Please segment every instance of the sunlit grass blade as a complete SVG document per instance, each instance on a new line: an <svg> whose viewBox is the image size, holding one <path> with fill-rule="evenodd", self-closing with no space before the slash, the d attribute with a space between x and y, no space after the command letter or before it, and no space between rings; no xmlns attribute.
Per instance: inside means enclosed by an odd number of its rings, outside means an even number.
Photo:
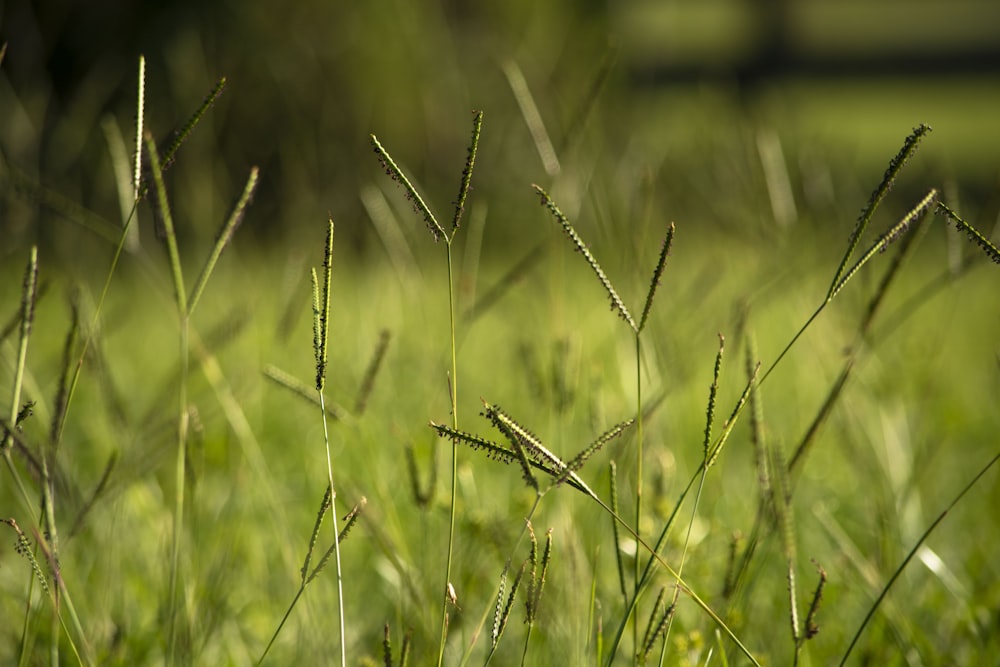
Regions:
<svg viewBox="0 0 1000 667"><path fill-rule="evenodd" d="M173 537L171 545L167 656L168 663L174 660L179 630L177 624L184 621L179 611L178 589L181 577L180 566L181 536L184 525L184 507L185 485L187 478L187 449L189 414L187 399L188 341L188 320L187 297L184 287L184 274L181 268L180 252L177 247L177 237L164 183L159 154L152 136L146 133L146 149L153 178L154 200L153 209L163 227L174 291L180 322L180 361L181 375L178 396L177 439L177 456L174 471L175 496L173 518Z"/></svg>
<svg viewBox="0 0 1000 667"><path fill-rule="evenodd" d="M936 207L937 211L942 213L948 217L955 225L958 230L966 233L971 241L980 247L990 260L1000 265L1000 250L989 239L942 202L937 202Z"/></svg>
<svg viewBox="0 0 1000 667"><path fill-rule="evenodd" d="M582 255L597 277L609 295L613 311L617 310L619 314L635 332L639 330L624 303L594 256L566 217L555 203L539 185L533 185L534 190L541 197L542 203L549 210L573 244L576 250Z"/></svg>
<svg viewBox="0 0 1000 667"><path fill-rule="evenodd" d="M180 585L180 554L184 519L185 489L187 468L186 457L189 422L189 411L187 401L188 341L188 313L186 292L175 230L164 184L158 151L151 135L146 133L146 147L153 179L154 199L153 211L162 225L174 287L175 299L180 320L180 362L181 374L178 396L177 454L175 468L175 494L168 607L168 630L167 657L168 663L175 659L176 643L178 632L177 624L184 621L179 612L178 589Z"/></svg>
<svg viewBox="0 0 1000 667"><path fill-rule="evenodd" d="M861 238L878 206L891 189L897 175L916 150L921 140L932 129L927 125L921 123L906 139L899 152L890 162L879 185L873 192L869 200L863 209L849 240L847 249L834 277L825 301L830 301L844 281L845 272L853 254L860 242Z"/></svg>
<svg viewBox="0 0 1000 667"><path fill-rule="evenodd" d="M503 618L508 568L505 567L502 571L495 605L494 618L491 634L491 648L495 650L505 624L505 619Z"/></svg>
<svg viewBox="0 0 1000 667"><path fill-rule="evenodd" d="M521 461L516 450L510 449L477 435L454 429L446 425L431 422L430 426L437 432L440 437L449 439L456 444L464 444L475 450L481 451L489 458L504 464L509 464ZM567 473L566 468L556 468L550 463L529 458L527 462L533 469L543 472L556 480ZM564 482L568 485L589 496L596 498L596 494L574 473L570 471Z"/></svg>
<svg viewBox="0 0 1000 667"><path fill-rule="evenodd" d="M489 404L484 401L484 416L499 430L510 438L516 440L534 460L561 471L566 468L566 464L557 456L545 447L537 436L521 425L509 415L499 406Z"/></svg>
<svg viewBox="0 0 1000 667"><path fill-rule="evenodd" d="M431 234L436 242L448 236L438 222L428 206L415 188L374 134L371 134L370 140L374 148L375 152L387 175L402 186L408 200L414 205L414 210L422 216Z"/></svg>
<svg viewBox="0 0 1000 667"><path fill-rule="evenodd" d="M133 200L138 200L140 196L140 189L142 181L142 147L144 132L145 104L145 92L146 66L144 55L140 55L139 62L137 93L136 116L135 153L132 184L133 188Z"/></svg>
<svg viewBox="0 0 1000 667"><path fill-rule="evenodd" d="M833 299L847 283L875 254L885 252L889 245L895 241L917 222L925 216L930 209L937 201L938 193L936 189L931 189L925 197L896 224L880 236L876 242L863 254L851 268L845 271L841 269L842 277L831 289L827 297L828 301Z"/></svg>
<svg viewBox="0 0 1000 667"><path fill-rule="evenodd" d="M508 60L503 65L503 71L530 133L546 173L552 177L560 172L560 164L551 140L526 80L519 66L512 60Z"/></svg>

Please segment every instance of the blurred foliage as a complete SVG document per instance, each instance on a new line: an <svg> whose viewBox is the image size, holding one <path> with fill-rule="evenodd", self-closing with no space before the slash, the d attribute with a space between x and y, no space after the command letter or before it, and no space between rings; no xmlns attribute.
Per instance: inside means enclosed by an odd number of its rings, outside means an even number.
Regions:
<svg viewBox="0 0 1000 667"><path fill-rule="evenodd" d="M168 2L130 4L16 0L2 4L0 30L8 45L0 79L0 147L4 158L24 179L0 172L0 230L11 250L39 241L67 257L106 246L64 223L87 216L64 211L51 200L76 202L113 225L121 221L106 137L113 126L129 147L133 145L137 56L148 60L146 126L161 143L169 140L221 76L228 80L224 94L185 146L167 178L180 233L207 244L254 164L261 168L262 182L237 244L272 244L320 227L332 213L341 239L363 249L372 224L359 196L364 186L385 189L367 137L376 133L439 210L446 210L455 195L472 109L483 109L486 117L473 199L501 219L486 226L488 240L505 241L538 227L531 181L551 185L502 66L513 61L523 73L564 168L561 201L613 229L655 209L684 224L764 233L782 213L774 211L760 154L765 143L781 151L799 217L846 229L897 144L917 123L928 122L937 130L913 176L913 190L903 181L904 201L921 196L929 180L975 200L963 210L973 219L995 214L998 172L982 135L990 126L995 96L983 81L949 77L929 82L917 73L876 81L755 80L751 87L717 64L718 58L683 46L733 42L719 30L740 28L726 12L742 3L718 2L706 16L687 17L680 2L669 12L641 0L469 3L452 0L392 0L372 3ZM704 62L706 69L690 80L646 82L641 73L653 56L680 63ZM900 26L922 25L917 12ZM764 12L785 6L775 2L759 9Z"/></svg>
<svg viewBox="0 0 1000 667"><path fill-rule="evenodd" d="M251 165L260 165L264 178L249 223L260 238L273 239L304 222L322 222L325 208L347 222L342 233L360 224L359 188L377 173L367 134L378 133L444 206L450 199L473 108L487 109L494 155L506 130L516 126L529 141L498 63L510 58L529 64L528 75L550 113L571 104L605 50L600 3L552 2L461 3L411 2L278 4L257 1L144 3L121 10L120 3L11 2L3 7L3 35L8 44L0 102L3 149L6 159L48 187L114 221L116 208L101 118L112 113L129 145L134 131L137 55L147 55L147 126L161 142L186 119L219 77L227 77L227 90L192 138L172 175L180 219L206 233L213 225L192 220L210 213L220 217ZM60 232L25 229L26 223L5 216L4 231L52 239ZM448 194L436 189L445 181Z"/></svg>

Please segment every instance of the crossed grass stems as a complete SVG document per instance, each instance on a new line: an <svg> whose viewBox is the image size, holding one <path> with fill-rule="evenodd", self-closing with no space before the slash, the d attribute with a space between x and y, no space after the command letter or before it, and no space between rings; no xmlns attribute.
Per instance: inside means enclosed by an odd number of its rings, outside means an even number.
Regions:
<svg viewBox="0 0 1000 667"><path fill-rule="evenodd" d="M764 531L777 530L787 565L790 627L795 665L799 660L805 643L819 632L817 617L826 580L825 570L817 563L818 580L804 617L800 614L791 498L794 490L792 476L805 457L851 374L860 346L855 344L841 374L789 462L780 448L766 443L763 433L763 411L759 388L804 332L865 265L900 239L899 249L859 323L858 342L868 334L876 313L912 246L916 233L907 234L921 225L930 210L943 215L968 236L994 263L1000 263L1000 251L983 235L942 202L936 189L931 189L905 216L881 234L857 259L853 259L875 213L930 127L921 124L908 136L861 213L849 239L848 246L823 301L762 375L756 356L754 337L745 318L739 326L745 337L747 383L719 434L713 438L717 395L725 342L721 334L707 406L702 462L680 496L653 547L619 515L613 462L611 506L605 503L576 473L607 442L637 425L634 526L641 525L644 406L642 402L641 339L676 231L672 222L667 230L638 323L593 254L549 194L537 184L532 186L574 247L592 270L610 299L611 307L630 328L635 340L637 415L614 426L566 463L546 448L536 436L498 406L483 401L483 415L504 438L508 446L458 428L454 351L454 304L451 298L452 370L449 388L452 405L452 426L431 422L431 428L454 445L463 444L503 464L517 463L526 484L535 492L535 500L523 523L535 544L531 520L545 494L564 483L591 498L611 517L616 540L620 526L650 555L643 570L636 557L632 593L628 592L620 548L615 550L625 610L606 659L611 666L631 621L636 660L645 663L658 640L662 640L660 659L662 665L679 595L683 592L700 607L751 662L758 665L756 658L712 608L707 605L681 577L707 472L715 464L745 407L751 406L751 437L755 449L761 492L752 538L739 559L734 548L726 580L726 595L732 604L739 589L746 589L745 575ZM374 136L371 140L388 175L402 185L416 212L422 215L436 241L445 237L449 251L449 281L452 276L450 248L458 223L448 235L440 228L427 204ZM632 621L640 597L650 582L656 566L662 567L675 581L669 605L665 603L665 589L660 590L640 642L638 621ZM504 592L513 559L508 558L499 578L488 662L494 657L525 565L521 567L505 603ZM660 553L684 500L697 482L695 497L677 569L666 563ZM887 591L943 516L947 509L929 528L900 565L858 629L841 661L845 662ZM460 219L483 117L477 112L472 140L454 220ZM540 585L529 593L524 659L540 591ZM447 630L447 605L445 600L438 664L442 662ZM952 502L952 507L995 462L990 460ZM548 475L548 485L540 485L535 471ZM489 614L486 610L474 635L478 636ZM453 476L451 514L453 531L455 504ZM448 573L451 566L451 541L449 537Z"/></svg>
<svg viewBox="0 0 1000 667"><path fill-rule="evenodd" d="M547 192L537 185L533 189L609 295L611 307L631 329L635 344L637 402L635 416L616 424L568 461L563 461L502 408L484 401L482 414L506 441L506 446L459 428L452 243L458 231L472 176L483 115L477 112L450 231L444 230L420 195L375 137L371 141L388 175L399 182L436 241L444 239L448 264L451 360L448 382L452 425L431 422L431 429L453 443L448 550L442 593L438 664L443 664L450 606L456 604L450 579L455 526L458 445L465 445L503 463L517 463L525 482L536 494L513 550L527 533L532 548L506 593L513 556L506 561L496 593L488 663L496 652L522 581L527 581L526 618L528 625L522 656L524 662L553 548L550 530L541 561L531 519L545 495L564 484L592 499L610 517L616 542L622 529L649 555L643 567L637 557L629 590L620 549L616 549L624 611L605 662L612 665L629 625L633 628L634 660L645 662L659 642L661 665L680 594L692 600L754 665L757 658L681 576L704 482L747 405L761 486L757 516L748 544L740 553L734 548L726 580L726 598L731 608L750 588L754 549L769 532L777 530L787 563L791 636L796 663L806 641L818 632L817 617L825 576L822 568L804 620L799 611L791 505L795 477L850 375L862 346L853 345L844 367L815 419L787 462L780 449L764 441L761 386L803 333L871 258L895 244L899 248L858 325L858 342L868 334L875 315L930 211L941 214L967 235L993 261L1000 264L1000 253L992 242L942 202L934 189L851 263L871 219L899 173L930 129L922 124L906 140L859 217L825 298L766 371L761 374L747 313L740 327L744 338L747 384L718 434L713 435L724 339L720 343L707 405L702 459L653 544L632 527L641 525L643 421L649 409L642 403L641 338L672 245L674 226L667 228L641 315L637 323L591 251ZM177 419L176 493L174 501L166 650L168 662L176 660L177 638L182 632L178 590L185 574L179 560L184 519L186 454L190 415L187 396L188 358L193 345L188 324L218 260L246 211L259 177L254 167L242 193L224 224L192 290L187 289L162 172L171 165L181 145L224 88L224 78L162 152L143 127L144 61L140 60L136 152L147 160L135 159L129 208L90 331L94 330L122 249L135 238L132 224L138 204L151 192L154 218L163 232L179 323L180 376ZM81 354L73 355L80 333L76 310L67 337L64 369L48 448L40 448L25 440L18 427L31 416L30 404L21 405L21 386L38 288L38 250L32 249L26 270L19 317L19 343L10 415L3 422L2 455L26 508L35 506L11 454L18 452L40 474L43 514L31 513L35 549L14 520L3 521L17 533L18 551L29 560L35 578L52 605L53 636L63 635L80 664L92 664L94 654L73 605L68 584L60 574L53 485L49 474L93 334L84 335ZM364 498L344 517L345 527L338 531L334 504L336 496L327 422L336 412L324 399L334 225L329 222L322 283L313 271L314 316L315 398L323 418L328 482L303 564L299 589L259 660L263 661L303 592L332 558L336 561L342 664L347 664L339 548L364 506ZM613 462L611 500L607 504L577 473L605 444L634 427L637 433L634 524L629 524L619 512ZM855 634L843 657L844 663L893 583L945 515L997 461L991 459L929 527L892 575ZM678 566L670 566L660 552L690 490L696 493ZM675 580L670 595L661 587L640 639L637 605L659 568ZM322 521L331 512L335 537L331 546L312 563ZM296 383L273 368L268 377L297 390ZM388 625L383 646L386 664L393 665ZM405 636L399 664L407 664L409 635ZM262 466L260 451L248 451L252 463ZM369 392L379 364L374 363L366 384ZM491 612L488 607L479 624L481 630ZM112 459L105 470L105 480L115 464Z"/></svg>

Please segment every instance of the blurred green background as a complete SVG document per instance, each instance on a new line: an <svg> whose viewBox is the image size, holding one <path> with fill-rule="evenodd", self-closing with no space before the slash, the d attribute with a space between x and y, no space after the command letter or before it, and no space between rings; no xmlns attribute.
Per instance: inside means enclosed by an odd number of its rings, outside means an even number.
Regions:
<svg viewBox="0 0 1000 667"><path fill-rule="evenodd" d="M0 143L5 161L39 184L114 223L121 221L108 154L108 118L130 145L134 134L136 70L139 53L148 58L147 127L164 143L223 75L229 85L168 176L184 233L210 236L254 164L262 169L262 182L238 243L285 241L334 215L340 235L363 247L372 227L360 193L374 183L384 188L367 136L376 133L442 209L451 201L467 138L471 109L487 111L475 196L502 217L486 228L500 239L525 231L531 181L552 182L556 163L541 160L508 79L511 64L522 74L563 169L578 172L577 184L595 182L613 190L650 189L669 216L686 224L757 230L805 216L846 229L904 136L919 122L935 127L913 177L915 198L928 183L949 188L973 221L996 213L1000 138L994 126L1000 97L1000 11L993 0L850 1L722 0L695 2L620 1L480 2L387 0L380 2L88 2L14 0L2 4L2 39L8 43L0 80ZM79 252L78 232L36 196L11 196L11 178L4 178L2 229L9 250L33 239Z"/></svg>
<svg viewBox="0 0 1000 667"><path fill-rule="evenodd" d="M366 415L359 409L333 431L345 505L367 494L366 524L347 544L349 644L375 656L387 617L397 633L414 626L417 656L434 653L447 513L446 450L425 425L448 418L445 274L441 253L372 154L368 134L376 134L445 220L455 197L475 108L486 114L465 224L456 246L462 427L484 433L479 396L502 403L566 455L634 409L633 347L585 264L574 257L529 186L533 181L552 191L634 311L640 303L665 225L677 221L677 239L643 349L644 398L666 397L648 425L649 532L676 500L677 484L699 465L706 391L720 330L731 337L720 409L729 410L743 384L737 327L742 305L752 303L761 360L772 362L820 301L858 214L904 139L919 122L935 127L879 211L869 236L886 228L932 187L985 234L994 229L1000 204L1000 6L993 0L586 2L381 0L372 2L13 2L0 4L0 304L14 323L27 248L39 244L42 281L68 287L39 307L25 396L39 402L27 436L42 443L59 379L70 300L93 336L58 462L70 483L61 519L80 507L110 461L119 461L79 539L67 542L64 561L99 658L110 664L158 663L162 653L178 363L170 278L147 202L138 207L139 250L119 263L99 319L94 312L124 216L111 155L116 142L133 151L138 57L147 57L146 126L164 146L222 76L226 90L183 147L165 177L189 280L255 165L262 180L245 220L219 264L194 325L205 346L192 346L191 516L189 520L192 662L243 663L257 657L288 602L326 476L320 461L321 423L313 407L261 377L270 363L306 379L311 368L308 267L319 265L327 215L337 223L330 398L350 407L382 328L392 335L389 358ZM833 580L815 665L836 656L907 548L996 448L996 273L975 249L933 223L868 339L854 342L856 325L889 262L876 258L808 332L767 384L769 435L788 448L805 431L844 362L845 346L858 345L863 363L833 417L797 497L802 558L821 557ZM965 663L996 645L997 537L990 512L1000 493L994 478L943 524L931 545L953 571L906 573L891 619L871 632L871 662L886 663L905 645ZM598 581L610 624L619 610L607 517L567 493L546 505L537 527L555 526L567 557L553 572L553 610L535 655L540 664L592 654L584 582ZM456 580L467 615L456 614L450 658L462 648L523 523L527 495L516 473L464 452ZM687 574L714 587L732 535L751 526L757 482L746 430L698 510L708 526ZM316 663L332 654L335 603L329 571L287 628L276 663ZM787 637L773 630L786 602L770 593L745 600L734 619L765 657L787 658ZM423 481L439 470L436 494L427 507L411 503L402 452L412 445ZM635 451L628 442L603 452L585 472L606 490L608 458L618 459L626 498ZM754 585L764 591L784 591L780 547L770 541ZM4 553L4 590L23 591L23 572ZM14 324L4 331L4 388L14 373ZM494 284L513 288L480 319L475 309ZM22 595L3 595L8 616L23 613ZM11 485L0 479L6 506L17 507ZM684 630L707 627L689 608Z"/></svg>

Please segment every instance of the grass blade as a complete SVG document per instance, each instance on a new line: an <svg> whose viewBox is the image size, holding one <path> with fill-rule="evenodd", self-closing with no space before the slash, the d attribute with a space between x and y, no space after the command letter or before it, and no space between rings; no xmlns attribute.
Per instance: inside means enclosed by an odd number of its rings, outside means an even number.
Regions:
<svg viewBox="0 0 1000 667"><path fill-rule="evenodd" d="M533 185L534 190L541 198L542 203L553 215L577 250L584 258L595 274L610 297L612 310L617 310L619 314L635 332L638 328L624 303L596 259L563 213L546 192L539 185Z"/></svg>
<svg viewBox="0 0 1000 667"><path fill-rule="evenodd" d="M913 155L922 139L932 129L927 125L921 123L906 139L901 149L891 161L879 185L873 193L859 216L858 220L849 240L848 247L834 277L827 295L826 302L830 301L837 290L837 285L842 285L847 265L860 242L861 238L878 206L891 189L896 177L904 165Z"/></svg>
<svg viewBox="0 0 1000 667"><path fill-rule="evenodd" d="M957 230L966 232L970 240L980 247L985 254L995 263L1000 264L1000 250L985 236L974 227L959 216L958 214L941 202L937 202L936 207L937 211L942 213L948 217L955 225Z"/></svg>
<svg viewBox="0 0 1000 667"><path fill-rule="evenodd" d="M550 176L558 174L560 170L560 165L552 142L546 129L540 113L523 74L516 62L509 60L503 64L503 71L530 133L546 173Z"/></svg>
<svg viewBox="0 0 1000 667"><path fill-rule="evenodd" d="M403 187L407 199L413 204L415 212L421 214L436 243L443 238L448 239L447 235L419 193L378 140L373 133L370 139L379 160L388 176Z"/></svg>
<svg viewBox="0 0 1000 667"><path fill-rule="evenodd" d="M931 189L925 197L897 223L887 231L883 233L850 269L846 271L841 270L843 274L841 279L831 288L827 298L827 302L833 299L853 276L876 254L885 252L889 245L895 241L921 219L925 216L928 211L937 201L938 193L936 189Z"/></svg>

